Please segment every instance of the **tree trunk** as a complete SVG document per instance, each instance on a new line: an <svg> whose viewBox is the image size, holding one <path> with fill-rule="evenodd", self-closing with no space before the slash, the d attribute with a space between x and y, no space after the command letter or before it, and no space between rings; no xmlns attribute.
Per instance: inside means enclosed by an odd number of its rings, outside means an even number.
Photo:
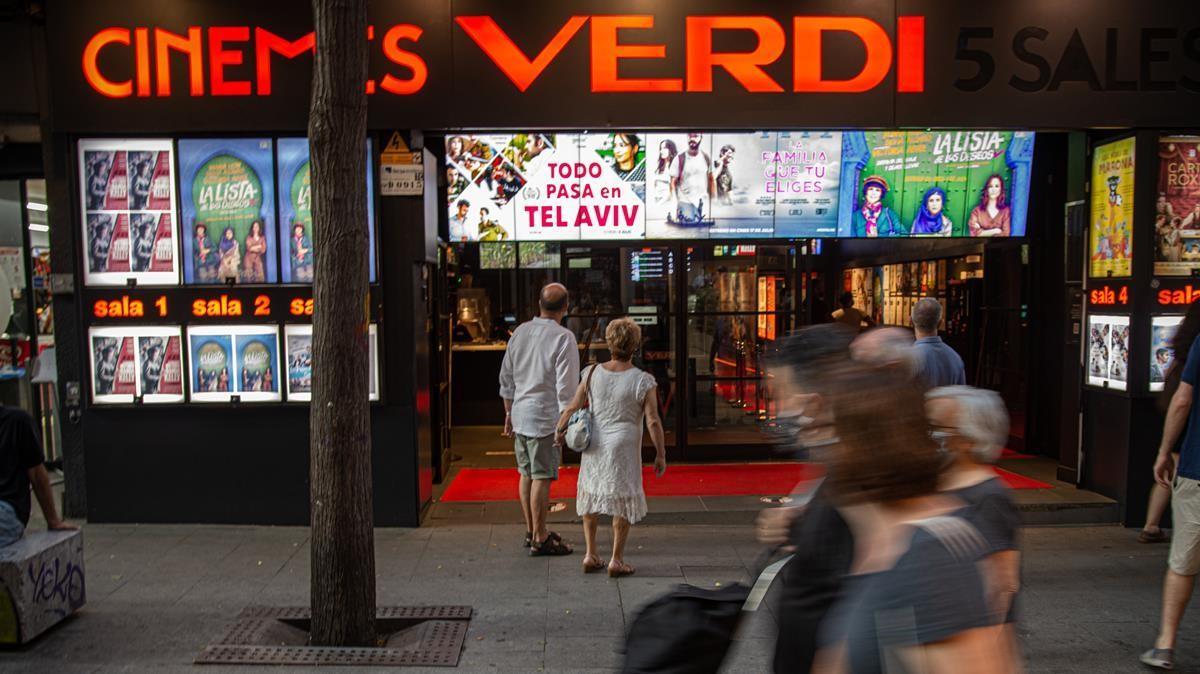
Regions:
<svg viewBox="0 0 1200 674"><path fill-rule="evenodd" d="M313 0L316 44L309 128L314 252L313 387L310 418L311 548L311 644L327 646L374 646L376 611L370 428L368 393L368 249L366 171L367 0Z"/></svg>

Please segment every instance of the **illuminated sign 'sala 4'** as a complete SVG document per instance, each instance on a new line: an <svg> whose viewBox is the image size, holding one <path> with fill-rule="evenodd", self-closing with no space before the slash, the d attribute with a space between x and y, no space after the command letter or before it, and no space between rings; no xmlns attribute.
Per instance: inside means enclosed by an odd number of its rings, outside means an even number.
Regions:
<svg viewBox="0 0 1200 674"><path fill-rule="evenodd" d="M666 59L667 44L622 43L619 33L653 29L656 18L650 15L588 15L568 17L553 37L532 56L523 51L491 16L456 16L455 23L519 91L525 92L590 22L590 89L596 93L713 92L714 69L721 68L749 93L862 93L878 87L895 68L897 92L924 92L925 17L897 16L895 41L880 24L868 18L848 16L794 16L789 27L767 16L688 16L685 20L685 71L682 77L632 78L619 76L620 61ZM272 62L276 59L294 59L313 51L315 41L313 32L289 40L259 26L191 26L181 33L157 27L108 27L92 36L81 55L84 78L95 91L111 98L171 96L177 85L171 78L171 58L181 56L187 60L187 90L190 96L269 96L272 92ZM423 89L431 73L418 47L425 30L414 24L397 24L382 32L378 42L386 60L400 70L366 82L367 93L415 94ZM846 79L826 79L822 73L823 37L831 33L849 34L862 43L866 57L858 73ZM757 41L753 51L724 52L714 49L715 36L725 31L752 33ZM781 60L791 38L791 83L782 83L763 69ZM133 63L132 79L120 79L105 73L100 61L117 57ZM254 81L230 78L228 68L253 63ZM366 38L376 41L376 27L370 26Z"/></svg>

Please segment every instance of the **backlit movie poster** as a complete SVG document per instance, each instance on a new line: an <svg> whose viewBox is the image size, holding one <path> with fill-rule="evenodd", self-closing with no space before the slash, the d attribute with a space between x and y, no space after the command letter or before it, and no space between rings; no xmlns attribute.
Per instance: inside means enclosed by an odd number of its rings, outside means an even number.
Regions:
<svg viewBox="0 0 1200 674"><path fill-rule="evenodd" d="M774 234L775 198L774 188L779 184L773 178L777 144L777 134L769 132L712 134L714 196L712 204L713 225L709 229L709 236L716 238L771 238Z"/></svg>
<svg viewBox="0 0 1200 674"><path fill-rule="evenodd" d="M92 399L95 404L132 403L136 395L137 383L137 365L135 361L134 338L121 328L93 328L90 333L90 351L92 378Z"/></svg>
<svg viewBox="0 0 1200 674"><path fill-rule="evenodd" d="M1155 223L1156 242L1155 275L1168 276L1187 276L1200 267L1200 137L1172 136L1159 138L1159 168Z"/></svg>
<svg viewBox="0 0 1200 674"><path fill-rule="evenodd" d="M1097 146L1094 150L1090 185L1091 193L1090 243L1089 250L1091 277L1125 277L1131 275L1133 236L1135 141L1133 137Z"/></svg>
<svg viewBox="0 0 1200 674"><path fill-rule="evenodd" d="M648 151L646 196L647 202L646 239L691 238L708 238L714 222L713 205L717 195L713 158L712 134L697 132L647 134Z"/></svg>
<svg viewBox="0 0 1200 674"><path fill-rule="evenodd" d="M127 140L88 139L79 141L80 180L84 250L84 282L89 285L126 285L131 278L142 284L178 284L175 242L177 234L175 219L176 200L173 173L173 151L171 140Z"/></svg>
<svg viewBox="0 0 1200 674"><path fill-rule="evenodd" d="M1166 376L1174 362L1175 354L1172 343L1179 326L1183 320L1183 315L1152 316L1151 333L1150 366L1149 391L1163 391L1166 380Z"/></svg>
<svg viewBox="0 0 1200 674"><path fill-rule="evenodd" d="M284 283L311 283L314 269L314 246L309 146L306 138L281 138L276 143L277 165L278 170L276 191L279 195L279 236L282 263L280 275ZM373 283L376 279L374 205L374 160L371 140L366 142L367 162L367 207L369 280Z"/></svg>
<svg viewBox="0 0 1200 674"><path fill-rule="evenodd" d="M281 389L277 326L189 326L188 334L191 374L191 400L197 402L229 402L236 394L241 402L269 402L282 400Z"/></svg>
<svg viewBox="0 0 1200 674"><path fill-rule="evenodd" d="M277 228L275 218L275 185L273 149L271 139L185 139L179 141L184 272L185 282L198 284L227 283L231 279L239 283L274 283L277 279Z"/></svg>
<svg viewBox="0 0 1200 674"><path fill-rule="evenodd" d="M285 336L287 373L287 396L289 401L311 401L312 391L312 324L304 325L288 325L284 326ZM377 353L377 326L373 323L369 327L369 381L368 398L373 401L379 400L379 375Z"/></svg>
<svg viewBox="0 0 1200 674"><path fill-rule="evenodd" d="M140 396L143 403L165 403L184 401L181 332L179 327L157 326L153 327L111 327L93 328L90 333L93 394L93 401L99 404L135 402L135 397Z"/></svg>
<svg viewBox="0 0 1200 674"><path fill-rule="evenodd" d="M1088 319L1087 366L1087 381L1088 385L1126 391L1127 387L1129 355L1130 320L1128 316L1099 315L1090 315Z"/></svg>
<svg viewBox="0 0 1200 674"><path fill-rule="evenodd" d="M839 199L842 165L843 133L834 131L810 132L779 132L777 142L777 150L768 163L767 156L761 157L760 167L766 174L767 192L774 196L774 236L782 238L834 237L838 235Z"/></svg>
<svg viewBox="0 0 1200 674"><path fill-rule="evenodd" d="M447 138L447 167L449 238L452 242L477 241L503 241L516 239L513 200L533 175L541 175L558 154L555 135L523 133L514 135L460 135Z"/></svg>
<svg viewBox="0 0 1200 674"><path fill-rule="evenodd" d="M975 131L859 131L844 133L839 203L838 234L844 237L1004 237L1025 235L1034 134L1029 132Z"/></svg>

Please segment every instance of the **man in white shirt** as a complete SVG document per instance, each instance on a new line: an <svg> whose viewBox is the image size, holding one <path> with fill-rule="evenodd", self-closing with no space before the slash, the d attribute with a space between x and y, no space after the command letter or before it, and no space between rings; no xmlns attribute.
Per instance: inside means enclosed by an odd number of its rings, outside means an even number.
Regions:
<svg viewBox="0 0 1200 674"><path fill-rule="evenodd" d="M579 350L574 335L560 324L568 310L569 294L565 286L552 282L542 289L539 301L540 316L517 327L509 340L499 376L500 392L506 411L504 436L514 438L514 447L520 478L520 499L527 532L525 540L532 556L569 554L573 549L545 527L550 486L558 476L561 449L554 444L556 422L573 398L579 383Z"/></svg>

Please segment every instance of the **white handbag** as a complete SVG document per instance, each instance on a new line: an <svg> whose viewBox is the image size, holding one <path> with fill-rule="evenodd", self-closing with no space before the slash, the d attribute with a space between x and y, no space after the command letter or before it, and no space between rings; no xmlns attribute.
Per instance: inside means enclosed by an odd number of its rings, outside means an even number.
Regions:
<svg viewBox="0 0 1200 674"><path fill-rule="evenodd" d="M570 449L577 452L584 452L589 448L593 416L590 410L590 382L595 371L600 365L595 363L589 371L585 387L587 394L587 400L584 407L574 412L569 419L564 433L566 446Z"/></svg>

